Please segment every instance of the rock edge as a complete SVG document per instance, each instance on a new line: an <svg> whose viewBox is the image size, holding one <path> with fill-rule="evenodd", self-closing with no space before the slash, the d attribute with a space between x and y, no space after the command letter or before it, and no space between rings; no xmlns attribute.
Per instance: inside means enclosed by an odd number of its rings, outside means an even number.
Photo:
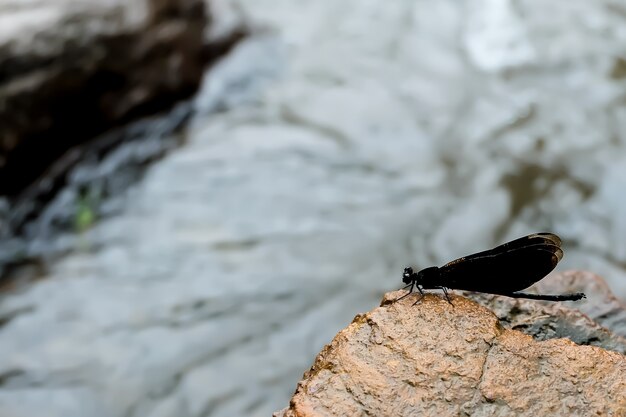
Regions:
<svg viewBox="0 0 626 417"><path fill-rule="evenodd" d="M519 331L505 328L492 311L471 300L457 295L453 297L454 307L437 294L427 294L416 306L412 297L392 303L402 292L387 293L380 307L357 317L321 351L312 367L298 385L288 408L273 414L278 417L349 415L397 416L402 415L568 415L626 415L626 358L622 353L597 346L579 345L565 338L538 340Z"/></svg>

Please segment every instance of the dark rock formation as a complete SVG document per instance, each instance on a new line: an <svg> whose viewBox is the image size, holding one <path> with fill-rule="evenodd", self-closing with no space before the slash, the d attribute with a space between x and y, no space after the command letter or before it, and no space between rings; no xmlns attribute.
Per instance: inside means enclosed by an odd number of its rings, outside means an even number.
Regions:
<svg viewBox="0 0 626 417"><path fill-rule="evenodd" d="M364 415L387 416L422 415L430 416L455 415L489 416L498 415L559 415L563 416L610 415L626 415L626 360L623 339L568 306L556 305L547 306L533 301L475 296L495 309L503 322L490 310L462 296L453 296L454 307L438 295L428 294L413 307L414 297L408 297L400 302L392 303L402 292L386 294L380 307L358 316L324 348L299 384L288 408L276 413L275 416L325 416ZM569 272L555 282L562 282L577 274ZM597 283L582 286L586 289L604 287ZM521 328L537 338L506 327ZM592 302L601 296L592 292L589 298ZM570 336L573 340L553 337Z"/></svg>
<svg viewBox="0 0 626 417"><path fill-rule="evenodd" d="M0 39L0 195L16 195L41 174L43 170L68 149L108 129L149 113L168 108L178 99L190 96L197 89L204 70L203 35L207 21L203 0L142 0L129 2L119 0L103 2L61 0L41 3L14 1L2 2L0 9L2 17Z"/></svg>

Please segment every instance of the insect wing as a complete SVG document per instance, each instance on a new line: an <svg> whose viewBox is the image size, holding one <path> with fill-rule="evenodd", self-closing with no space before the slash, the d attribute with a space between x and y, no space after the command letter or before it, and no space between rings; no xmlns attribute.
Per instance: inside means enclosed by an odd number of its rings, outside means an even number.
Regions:
<svg viewBox="0 0 626 417"><path fill-rule="evenodd" d="M555 245L552 240L545 241L532 239L539 243L512 248L504 245L487 252L483 255L475 254L449 263L440 268L441 285L449 288L484 292L489 293L507 293L522 290L540 280L553 270L562 258L563 253L559 246Z"/></svg>
<svg viewBox="0 0 626 417"><path fill-rule="evenodd" d="M560 247L562 242L560 238L556 235L552 233L545 232L541 232L528 235L503 244L491 250L493 252L499 252L503 250L508 250L537 244L542 243L553 245Z"/></svg>
<svg viewBox="0 0 626 417"><path fill-rule="evenodd" d="M457 259L450 262L443 267L446 267L461 262L477 258L481 258L487 256L494 255L516 249L539 244L552 245L556 246L560 248L561 244L561 239L555 234L545 232L543 233L537 233L528 235L503 244L495 248L480 252ZM563 257L561 251L561 257L559 260Z"/></svg>

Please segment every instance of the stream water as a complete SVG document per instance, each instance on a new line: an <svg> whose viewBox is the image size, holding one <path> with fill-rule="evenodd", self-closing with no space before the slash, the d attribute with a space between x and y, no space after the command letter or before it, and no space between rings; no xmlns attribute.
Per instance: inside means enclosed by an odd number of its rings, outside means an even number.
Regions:
<svg viewBox="0 0 626 417"><path fill-rule="evenodd" d="M560 234L565 243L565 258L559 268L589 269L604 276L617 295L626 300L626 199L626 85L621 70L626 50L626 12L614 3L561 1L538 5L530 1L417 2L252 0L235 2L253 23L272 30L244 41L208 75L178 147L143 172L141 180L110 200L111 211L82 232L57 237L68 253L49 265L36 282L5 297L0 305L4 325L0 330L0 408L9 415L86 416L264 416L286 405L298 381L322 346L357 314L376 306L383 292L400 287L402 267L439 264L534 231L547 230Z"/></svg>

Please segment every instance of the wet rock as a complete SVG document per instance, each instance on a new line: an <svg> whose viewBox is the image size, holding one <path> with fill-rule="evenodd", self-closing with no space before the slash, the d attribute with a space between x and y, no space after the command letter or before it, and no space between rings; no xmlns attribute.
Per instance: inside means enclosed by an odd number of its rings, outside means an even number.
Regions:
<svg viewBox="0 0 626 417"><path fill-rule="evenodd" d="M31 182L53 161L73 145L83 142L109 128L158 110L168 108L178 99L189 96L198 88L204 69L204 32L207 21L202 0L144 0L129 2L116 0L104 2L61 0L50 2L22 2L18 0L2 0L0 6L0 175L11 180L0 182L0 195L15 195Z"/></svg>
<svg viewBox="0 0 626 417"><path fill-rule="evenodd" d="M453 296L454 307L437 295L428 294L414 306L412 296L398 303L392 303L402 292L393 292L386 295L381 306L363 315L359 315L324 348L298 386L288 408L274 416L374 415L379 416L419 415L568 415L623 415L626 411L626 357L619 353L592 346L582 346L563 338L539 340L517 331L504 328L494 313L465 297Z"/></svg>
<svg viewBox="0 0 626 417"><path fill-rule="evenodd" d="M208 2L192 0L180 2L149 0L130 4L113 2L106 5L57 3L46 5L46 12L57 11L59 16L49 22L50 26L33 28L21 22L5 26L0 36L0 80L0 122L4 116L12 121L0 125L0 281L10 284L22 275L20 269L51 260L73 247L73 237L66 234L84 230L92 225L94 220L109 216L120 209L119 202L112 201L140 179L146 167L183 142L184 129L192 114L201 110L204 115L229 108L234 101L229 79L237 80L242 103L250 86L239 82L257 69L251 65L226 79L224 75L233 65L225 69L218 63L248 35L246 23L240 14L222 0ZM194 99L179 100L196 90L200 76L222 88L199 92L199 96L212 104L201 109ZM50 75L41 79L41 90L17 89L10 87L33 72ZM52 38L33 45L19 43L19 31L50 32ZM6 10L8 15L35 13L44 6L17 7L10 1L0 2L0 12ZM38 117L49 118L53 124L37 131ZM50 54L52 62L48 65L34 58L35 54ZM115 77L119 82L115 86L105 83L102 77ZM17 56L21 63L20 72L11 67ZM203 77L214 69L222 73L214 77ZM18 125L23 116L36 123ZM60 82L65 77L72 77L72 84ZM2 105L17 100L22 106ZM8 136L15 136L15 141L6 141ZM71 37L80 35L81 43ZM45 172L32 181L45 167ZM86 24L97 20L98 24Z"/></svg>
<svg viewBox="0 0 626 417"><path fill-rule="evenodd" d="M156 175L160 184L141 192L143 181L114 201L128 209L128 202L140 201L132 220L119 222L120 216L102 218L78 236L62 235L53 248L71 247L79 252L79 258L64 257L50 269L38 266L20 278L52 274L56 277L12 288L0 304L0 390L0 416L41 415L71 417L95 416L198 415L268 415L288 398L290 389L282 389L283 397L275 399L276 381L296 381L303 367L339 328L319 333L311 347L311 338L298 335L282 321L290 317L303 324L293 324L307 333L311 327L299 315L301 304L298 294L320 294L311 303L320 314L314 322L328 322L340 312L350 319L354 307L338 299L331 310L318 308L327 292L319 290L320 281L287 282L280 286L271 285L276 265L260 261L275 250L257 243L268 226L281 234L292 227L288 224L261 223L257 229L246 226L245 216L265 207L252 192L248 197L253 204L209 211L181 196L215 199L228 205L237 194L224 189L244 166L252 168L259 152L223 153L225 143L205 135L189 135L189 146L173 150L162 162L175 155L171 171L158 164L145 171L146 179ZM282 45L275 36L248 37L207 72L202 108L203 117L236 103L240 105L258 100L259 94L281 68ZM130 143L114 152L92 171L86 161L76 167L85 172L72 178L72 185L85 181L84 175L100 176L111 170L121 172L127 169L122 156L143 157L139 147ZM281 338L303 344L297 366L278 360L258 373L259 353L275 352L288 343L265 338L280 328ZM267 129L267 135L256 135L265 150L276 153L294 137L294 130ZM251 179L259 180L253 188L260 192L275 161L271 158ZM226 138L220 127L236 132L235 147L248 143L245 134L234 131L229 123L218 123L215 138ZM281 251L286 262L306 248L287 238L284 243L296 252ZM223 172L221 157L238 156L241 165ZM242 264L254 251L254 271L232 270L233 265ZM133 239L146 237L145 233L152 234L139 253ZM46 210L47 219L56 224L64 217ZM169 259L169 252L178 242L186 247ZM231 223L223 217L228 211L244 221ZM302 135L302 147L317 145L309 136ZM164 210L157 220L146 213L154 209ZM131 245L119 250L110 245L114 242ZM288 183L277 187L277 195L286 192ZM247 401L235 401L244 388ZM278 355L284 359L294 352L290 349ZM194 174L209 169L201 180ZM157 139L148 134L146 146ZM241 286L253 274L257 279ZM219 258L227 263L220 266L215 263ZM176 218L175 223L169 223L170 214ZM286 177L298 177L290 171ZM195 180L184 179L190 173ZM234 282L240 290L229 287Z"/></svg>

